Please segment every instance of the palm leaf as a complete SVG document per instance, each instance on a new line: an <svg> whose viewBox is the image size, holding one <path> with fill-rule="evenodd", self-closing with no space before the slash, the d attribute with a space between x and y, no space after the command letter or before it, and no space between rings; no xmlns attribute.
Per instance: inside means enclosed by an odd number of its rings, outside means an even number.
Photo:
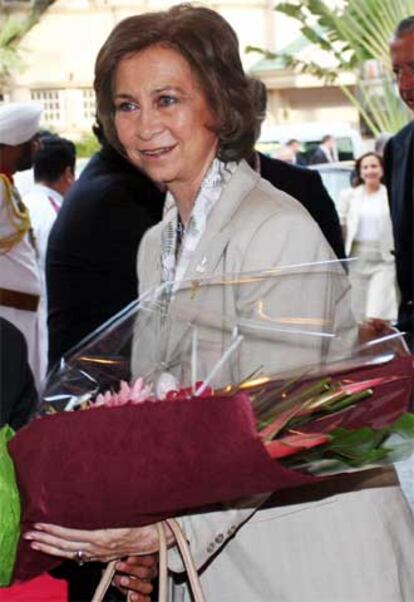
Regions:
<svg viewBox="0 0 414 602"><path fill-rule="evenodd" d="M27 33L38 21L42 13L56 0L37 0L34 5L31 11L25 19L19 20L13 17L8 17L2 22L0 30L0 83L4 86L12 72L23 69L24 64L19 47L19 43Z"/></svg>
<svg viewBox="0 0 414 602"><path fill-rule="evenodd" d="M366 60L374 59L378 61L383 73L383 78L380 83L365 80L357 75L358 82L356 91L339 84L344 94L358 110L374 134L384 131L393 133L407 123L409 115L396 93L391 70L388 45L393 32L398 22L414 13L414 0L348 0L342 9L332 8L330 0L297 0L293 2L283 2L276 5L275 10L299 22L302 33L309 42L334 58L336 63L333 68L328 68L312 60L303 59L288 53L264 54L268 58L279 59L284 66L302 73L308 73L329 84L338 83L340 74L350 70L358 71ZM251 48L247 51L257 51L261 49Z"/></svg>

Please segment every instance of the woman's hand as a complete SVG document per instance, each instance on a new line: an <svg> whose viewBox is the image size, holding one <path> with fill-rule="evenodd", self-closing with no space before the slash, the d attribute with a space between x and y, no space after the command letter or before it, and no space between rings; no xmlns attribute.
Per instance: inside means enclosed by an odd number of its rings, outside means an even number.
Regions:
<svg viewBox="0 0 414 602"><path fill-rule="evenodd" d="M157 576L157 571L158 559L157 555L148 555L144 556L133 556L129 557L124 561L117 563L116 568L117 572L113 581L114 585L120 589L124 594L128 595L128 602L150 602L150 595L153 590L153 586L150 582Z"/></svg>
<svg viewBox="0 0 414 602"><path fill-rule="evenodd" d="M410 352L405 342L402 334L396 328L391 326L389 322L385 320L377 318L371 318L359 326L359 344L363 345L378 339L385 338L385 341L378 343L371 348L378 353L393 353L399 357L410 355ZM387 336L391 337L388 341Z"/></svg>
<svg viewBox="0 0 414 602"><path fill-rule="evenodd" d="M76 560L80 563L90 561L108 562L115 559L131 556L152 554L158 551L158 533L155 525L137 528L128 528L93 530L80 530L67 528L49 524L36 524L34 530L28 532L24 535L25 539L31 541L31 547L38 551L65 559ZM169 529L166 529L167 545L173 544L174 537Z"/></svg>

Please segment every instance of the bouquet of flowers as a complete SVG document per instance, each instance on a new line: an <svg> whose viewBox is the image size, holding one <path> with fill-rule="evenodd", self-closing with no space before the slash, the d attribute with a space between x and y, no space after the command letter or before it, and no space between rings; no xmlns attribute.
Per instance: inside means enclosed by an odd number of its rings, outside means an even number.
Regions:
<svg viewBox="0 0 414 602"><path fill-rule="evenodd" d="M1 584L27 579L53 567L60 561L32 550L20 535L38 521L88 529L145 525L198 508L250 495L305 485L328 475L389 464L411 453L414 436L414 416L409 413L413 385L412 357L396 358L389 350L390 339L358 347L352 316L345 313L338 321L339 301L347 287L340 267L320 266L297 266L269 272L226 276L221 279L185 283L175 292L157 289L127 308L61 361L50 376L37 418L1 447L0 482L15 501L13 505L0 504ZM324 269L333 271L330 292L318 300L289 300L290 313L269 301L273 293L281 294L280 282L292 284L296 277L318 279ZM18 523L18 490L21 504L20 527Z"/></svg>

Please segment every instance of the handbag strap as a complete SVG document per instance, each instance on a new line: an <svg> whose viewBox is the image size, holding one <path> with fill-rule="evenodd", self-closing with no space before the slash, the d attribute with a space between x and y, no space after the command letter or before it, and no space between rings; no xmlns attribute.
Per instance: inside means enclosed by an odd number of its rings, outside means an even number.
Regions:
<svg viewBox="0 0 414 602"><path fill-rule="evenodd" d="M170 518L172 519L166 519L165 523L169 526L175 537L176 543L179 549L187 574L191 591L193 596L193 602L205 602L205 600L200 581L188 543L179 524L176 519Z"/></svg>
<svg viewBox="0 0 414 602"><path fill-rule="evenodd" d="M159 593L158 602L168 602L168 551L165 530L167 525L171 530L175 538L177 546L180 552L187 575L194 602L205 602L205 600L196 568L191 553L188 543L178 522L174 519L168 519L164 522L161 522L156 524L159 541ZM91 602L103 602L105 594L111 584L116 571L115 567L118 560L109 562L97 587Z"/></svg>
<svg viewBox="0 0 414 602"><path fill-rule="evenodd" d="M162 523L157 523L156 527L157 527L159 542L159 560L158 583L158 602L168 602L168 554L166 537L165 530L165 525Z"/></svg>
<svg viewBox="0 0 414 602"><path fill-rule="evenodd" d="M116 571L115 567L118 560L116 560L109 562L96 589L91 602L103 602L106 593L108 589L111 584Z"/></svg>

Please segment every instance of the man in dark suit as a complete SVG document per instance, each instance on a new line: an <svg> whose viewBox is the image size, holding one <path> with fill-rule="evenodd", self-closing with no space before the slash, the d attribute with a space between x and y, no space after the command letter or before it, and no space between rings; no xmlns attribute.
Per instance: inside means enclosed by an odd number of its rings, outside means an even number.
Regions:
<svg viewBox="0 0 414 602"><path fill-rule="evenodd" d="M390 203L394 231L397 277L401 295L398 321L398 325L401 330L407 333L407 342L413 349L413 222L412 218L414 199L414 121L400 130L388 143L384 151L385 177ZM414 111L414 15L400 22L396 30L390 45L391 60L397 80L400 96L410 109Z"/></svg>
<svg viewBox="0 0 414 602"><path fill-rule="evenodd" d="M306 164L306 160L304 155L301 149L301 144L298 139L292 138L286 142L286 147L291 149L293 155L293 159L292 163L296 165L300 165L305 166Z"/></svg>
<svg viewBox="0 0 414 602"><path fill-rule="evenodd" d="M312 170L286 163L280 160L268 157L260 153L257 153L259 163L258 170L263 178L267 180L274 186L282 190L295 198L305 207L316 222L338 258L345 258L345 252L338 215L334 204L322 182L321 177L317 171Z"/></svg>
<svg viewBox="0 0 414 602"><path fill-rule="evenodd" d="M164 195L151 181L103 141L102 149L94 155L68 193L49 237L46 268L48 300L49 352L49 369L66 352L99 326L135 299L137 294L136 263L137 250L141 237L147 229L161 219L164 200Z"/></svg>
<svg viewBox="0 0 414 602"><path fill-rule="evenodd" d="M15 431L27 423L36 406L37 396L33 376L28 363L26 339L23 334L15 326L0 316L0 427L9 424Z"/></svg>
<svg viewBox="0 0 414 602"><path fill-rule="evenodd" d="M310 165L328 163L334 162L338 160L336 147L336 143L335 138L331 135L325 135L322 139L321 144L317 148L313 154L310 159Z"/></svg>

